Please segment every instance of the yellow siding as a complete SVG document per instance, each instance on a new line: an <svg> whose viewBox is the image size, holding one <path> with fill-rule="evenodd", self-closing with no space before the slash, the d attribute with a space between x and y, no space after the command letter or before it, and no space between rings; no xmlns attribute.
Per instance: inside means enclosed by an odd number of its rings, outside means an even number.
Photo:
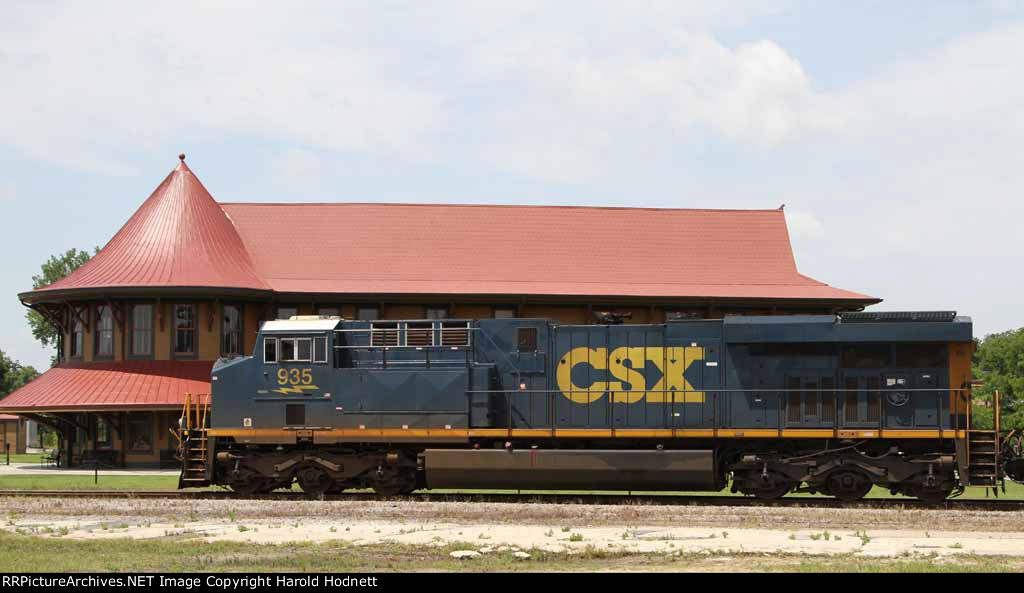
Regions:
<svg viewBox="0 0 1024 593"><path fill-rule="evenodd" d="M171 340L171 328L173 324L172 309L169 303L163 302L158 305L154 305L154 358L158 360L166 360L170 359Z"/></svg>
<svg viewBox="0 0 1024 593"><path fill-rule="evenodd" d="M215 302L206 302L197 307L198 315L197 325L198 345L198 355L200 360L214 360L220 356L221 328L221 307ZM210 320L211 313L213 317L213 322L211 327Z"/></svg>
<svg viewBox="0 0 1024 593"><path fill-rule="evenodd" d="M260 318L262 311L262 304L247 303L244 307L244 320L243 324L244 340L244 344L243 353L247 355L252 353L255 347L256 338L259 330Z"/></svg>

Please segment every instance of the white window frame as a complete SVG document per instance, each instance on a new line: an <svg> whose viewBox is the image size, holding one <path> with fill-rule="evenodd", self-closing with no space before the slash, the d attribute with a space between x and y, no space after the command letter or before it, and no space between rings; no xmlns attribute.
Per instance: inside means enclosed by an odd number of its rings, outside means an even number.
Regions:
<svg viewBox="0 0 1024 593"><path fill-rule="evenodd" d="M315 364L326 364L329 358L327 350L328 346L327 336L315 336L313 339L313 348L311 355L313 359L312 362ZM323 358L322 360L317 358L317 352L316 345L318 342L322 342L322 350Z"/></svg>
<svg viewBox="0 0 1024 593"><path fill-rule="evenodd" d="M282 337L277 339L279 348L278 357L278 362L285 363L291 363L312 362L313 354L312 347L312 338L308 337ZM309 358L304 359L300 358L287 359L283 358L283 342L293 342L293 356L299 356L299 342L309 342Z"/></svg>
<svg viewBox="0 0 1024 593"><path fill-rule="evenodd" d="M278 342L278 338L274 337L264 337L264 349L263 355L265 364L278 364L280 357L280 346ZM267 342L273 342L275 346L275 360L267 360Z"/></svg>

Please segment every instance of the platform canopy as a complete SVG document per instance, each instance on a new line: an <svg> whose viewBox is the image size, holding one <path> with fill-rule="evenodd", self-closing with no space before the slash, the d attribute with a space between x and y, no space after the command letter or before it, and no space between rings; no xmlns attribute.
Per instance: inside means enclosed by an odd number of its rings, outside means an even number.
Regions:
<svg viewBox="0 0 1024 593"><path fill-rule="evenodd" d="M40 376L1 400L4 411L17 413L78 412L92 411L181 409L186 393L202 394L209 393L212 361L171 361L147 360L140 361L98 362L85 365L67 365L51 368Z"/></svg>

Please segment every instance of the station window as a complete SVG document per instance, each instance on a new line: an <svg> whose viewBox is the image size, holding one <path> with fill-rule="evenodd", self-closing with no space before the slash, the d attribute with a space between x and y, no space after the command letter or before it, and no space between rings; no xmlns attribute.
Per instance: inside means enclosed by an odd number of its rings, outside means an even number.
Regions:
<svg viewBox="0 0 1024 593"><path fill-rule="evenodd" d="M440 307L428 307L426 310L426 318L434 320L435 319L446 319L448 316L448 309Z"/></svg>
<svg viewBox="0 0 1024 593"><path fill-rule="evenodd" d="M222 337L221 354L225 356L240 356L242 353L243 343L242 316L243 308L239 305L224 305L222 311Z"/></svg>
<svg viewBox="0 0 1024 593"><path fill-rule="evenodd" d="M96 434L95 443L97 448L109 448L111 445L111 440L110 429L106 420L97 416L96 421Z"/></svg>
<svg viewBox="0 0 1024 593"><path fill-rule="evenodd" d="M191 304L179 304L174 306L174 355L193 355L196 351L196 306Z"/></svg>
<svg viewBox="0 0 1024 593"><path fill-rule="evenodd" d="M95 345L94 356L98 358L101 357L112 357L114 348L114 328L112 311L110 305L100 305L96 308L95 329Z"/></svg>
<svg viewBox="0 0 1024 593"><path fill-rule="evenodd" d="M510 307L503 306L499 307L495 307L493 317L497 319L514 318L515 316L515 307Z"/></svg>
<svg viewBox="0 0 1024 593"><path fill-rule="evenodd" d="M298 314L298 309L295 307L279 307L277 310L277 319L282 320L286 320Z"/></svg>
<svg viewBox="0 0 1024 593"><path fill-rule="evenodd" d="M152 451L153 445L153 423L151 413L133 413L128 416L127 424L128 448L132 451L143 451L148 452Z"/></svg>
<svg viewBox="0 0 1024 593"><path fill-rule="evenodd" d="M357 320L371 321L379 319L379 308L371 306L360 306L357 310Z"/></svg>
<svg viewBox="0 0 1024 593"><path fill-rule="evenodd" d="M336 307L319 307L318 310L318 316L335 317L340 317L340 309Z"/></svg>
<svg viewBox="0 0 1024 593"><path fill-rule="evenodd" d="M131 325L130 333L131 335L130 354L134 356L151 356L153 352L153 306L148 304L143 305L133 305L130 319Z"/></svg>
<svg viewBox="0 0 1024 593"><path fill-rule="evenodd" d="M278 342L277 338L266 337L264 340L264 363L278 363Z"/></svg>
<svg viewBox="0 0 1024 593"><path fill-rule="evenodd" d="M537 343L538 341L536 328L519 328L517 334L518 351L523 352L535 352L537 349Z"/></svg>
<svg viewBox="0 0 1024 593"><path fill-rule="evenodd" d="M84 330L82 322L76 319L73 324L72 327L70 339L70 356L73 358L78 358L83 356Z"/></svg>

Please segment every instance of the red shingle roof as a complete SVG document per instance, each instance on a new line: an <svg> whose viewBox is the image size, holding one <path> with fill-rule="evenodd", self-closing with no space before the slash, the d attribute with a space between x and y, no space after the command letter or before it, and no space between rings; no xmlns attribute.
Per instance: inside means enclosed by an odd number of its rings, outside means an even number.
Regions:
<svg viewBox="0 0 1024 593"><path fill-rule="evenodd" d="M292 293L553 296L681 298L687 297L830 300L868 304L879 299L829 286L798 273L789 240L784 213L780 210L708 210L525 206L377 204L360 203L304 204L217 203L182 161L99 254L71 275L45 288L21 295L32 301L63 290L161 287L250 290Z"/></svg>
<svg viewBox="0 0 1024 593"><path fill-rule="evenodd" d="M71 289L137 287L224 287L265 290L266 286L254 271L247 252L233 225L219 205L183 161L165 179L104 248L84 265L66 277L44 288L41 292Z"/></svg>
<svg viewBox="0 0 1024 593"><path fill-rule="evenodd" d="M150 409L163 407L176 408L182 406L185 393L209 393L212 361L118 361L52 368L34 380L0 400L0 409L15 412L22 410L34 412L65 410L92 410L133 408Z"/></svg>
<svg viewBox="0 0 1024 593"><path fill-rule="evenodd" d="M530 206L374 204L365 203L305 204L230 203L221 205L234 222L252 258L256 271L274 291L302 293L549 295L877 300L864 295L835 288L797 273L783 210L703 210Z"/></svg>

